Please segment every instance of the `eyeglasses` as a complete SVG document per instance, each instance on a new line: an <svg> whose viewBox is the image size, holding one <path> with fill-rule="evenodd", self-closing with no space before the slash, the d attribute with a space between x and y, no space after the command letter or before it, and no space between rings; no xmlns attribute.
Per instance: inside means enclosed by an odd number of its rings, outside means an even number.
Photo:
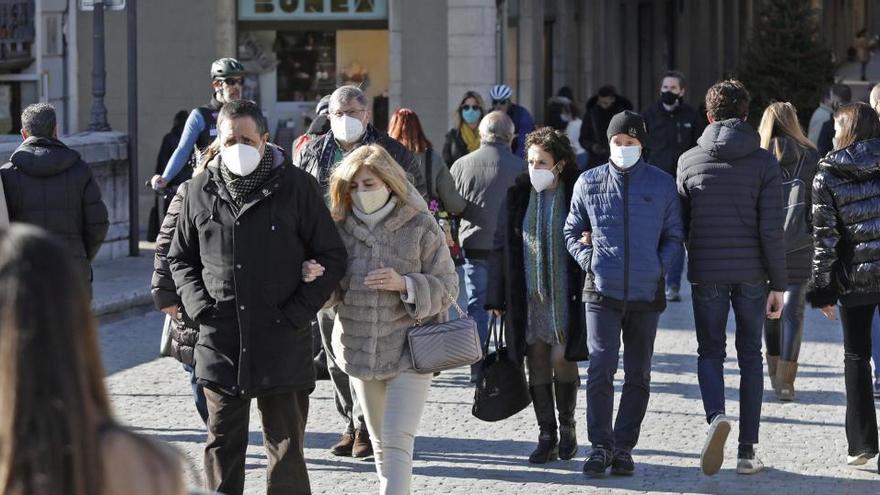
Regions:
<svg viewBox="0 0 880 495"><path fill-rule="evenodd" d="M363 114L367 109L354 109L352 110L345 110L347 111L338 110L330 113L334 116L340 118L344 116L348 116L352 117Z"/></svg>
<svg viewBox="0 0 880 495"><path fill-rule="evenodd" d="M225 85L230 86L237 86L235 85L242 86L244 81L240 78L226 78L228 79L223 79L221 80Z"/></svg>
<svg viewBox="0 0 880 495"><path fill-rule="evenodd" d="M481 110L481 108L477 105L462 105L461 108L461 110L466 110L464 111L471 110Z"/></svg>

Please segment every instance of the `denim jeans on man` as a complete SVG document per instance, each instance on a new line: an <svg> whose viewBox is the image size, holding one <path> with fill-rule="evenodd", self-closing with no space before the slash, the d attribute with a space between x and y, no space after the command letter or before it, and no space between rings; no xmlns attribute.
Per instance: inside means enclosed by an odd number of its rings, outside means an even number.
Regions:
<svg viewBox="0 0 880 495"><path fill-rule="evenodd" d="M588 332L588 343L590 354L587 385L587 418L588 436L593 447L630 452L636 445L649 400L651 363L660 312L654 311L623 311L595 303L587 303L585 315ZM624 381L617 418L612 430L614 393L613 386L614 376L618 367L621 333L624 347L623 361L624 371Z"/></svg>
<svg viewBox="0 0 880 495"><path fill-rule="evenodd" d="M465 257L464 271L468 300L467 314L475 320L482 343L488 338L488 314L484 308L486 301L486 295L488 279L488 261L484 259L469 258Z"/></svg>
<svg viewBox="0 0 880 495"><path fill-rule="evenodd" d="M709 423L716 414L726 414L723 363L726 357L726 329L729 311L732 305L736 322L735 343L740 373L740 424L739 443L752 445L758 443L758 438L763 392L762 331L765 318L768 289L766 282L721 284L692 284L692 297L698 345L698 379L706 416Z"/></svg>
<svg viewBox="0 0 880 495"><path fill-rule="evenodd" d="M874 374L875 380L880 381L880 311L874 313L871 326L872 348L872 357L874 369Z"/></svg>
<svg viewBox="0 0 880 495"><path fill-rule="evenodd" d="M197 383L194 367L183 363L183 367L187 372L190 380L192 391L192 396L197 410L204 423L207 423L208 413L206 400L203 386Z"/></svg>

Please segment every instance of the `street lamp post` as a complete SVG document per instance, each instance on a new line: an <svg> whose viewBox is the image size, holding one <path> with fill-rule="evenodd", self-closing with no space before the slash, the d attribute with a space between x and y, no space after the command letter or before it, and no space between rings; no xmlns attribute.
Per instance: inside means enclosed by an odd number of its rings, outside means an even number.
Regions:
<svg viewBox="0 0 880 495"><path fill-rule="evenodd" d="M106 93L105 50L105 38L104 17L105 5L104 0L94 0L93 21L93 43L92 102L90 122L88 127L88 131L110 131L111 128L107 120L107 110L104 103L104 97Z"/></svg>
<svg viewBox="0 0 880 495"><path fill-rule="evenodd" d="M139 236L140 232L139 221L138 164L138 102L137 79L137 12L136 8L137 0L127 0L127 43L128 59L127 63L128 109L128 131L129 185L129 256L139 256Z"/></svg>

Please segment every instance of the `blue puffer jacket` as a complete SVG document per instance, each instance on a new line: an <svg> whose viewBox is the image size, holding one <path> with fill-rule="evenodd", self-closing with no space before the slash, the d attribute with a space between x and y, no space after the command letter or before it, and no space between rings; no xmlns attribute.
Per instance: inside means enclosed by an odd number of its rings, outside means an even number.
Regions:
<svg viewBox="0 0 880 495"><path fill-rule="evenodd" d="M585 300L634 309L663 309L665 304L663 275L668 271L674 257L681 250L684 237L680 203L673 177L641 160L628 171L622 171L609 163L583 173L576 184L564 233L568 250L588 274L584 289ZM585 246L579 242L583 232L592 232L592 246Z"/></svg>

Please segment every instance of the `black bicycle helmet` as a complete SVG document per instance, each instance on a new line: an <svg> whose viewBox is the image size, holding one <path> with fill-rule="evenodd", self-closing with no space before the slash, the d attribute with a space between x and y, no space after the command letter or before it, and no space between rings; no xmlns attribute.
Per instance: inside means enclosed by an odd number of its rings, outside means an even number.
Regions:
<svg viewBox="0 0 880 495"><path fill-rule="evenodd" d="M245 70L242 64L236 59L227 57L216 60L212 63L211 70L212 79L224 79L230 77L241 77L245 75Z"/></svg>

